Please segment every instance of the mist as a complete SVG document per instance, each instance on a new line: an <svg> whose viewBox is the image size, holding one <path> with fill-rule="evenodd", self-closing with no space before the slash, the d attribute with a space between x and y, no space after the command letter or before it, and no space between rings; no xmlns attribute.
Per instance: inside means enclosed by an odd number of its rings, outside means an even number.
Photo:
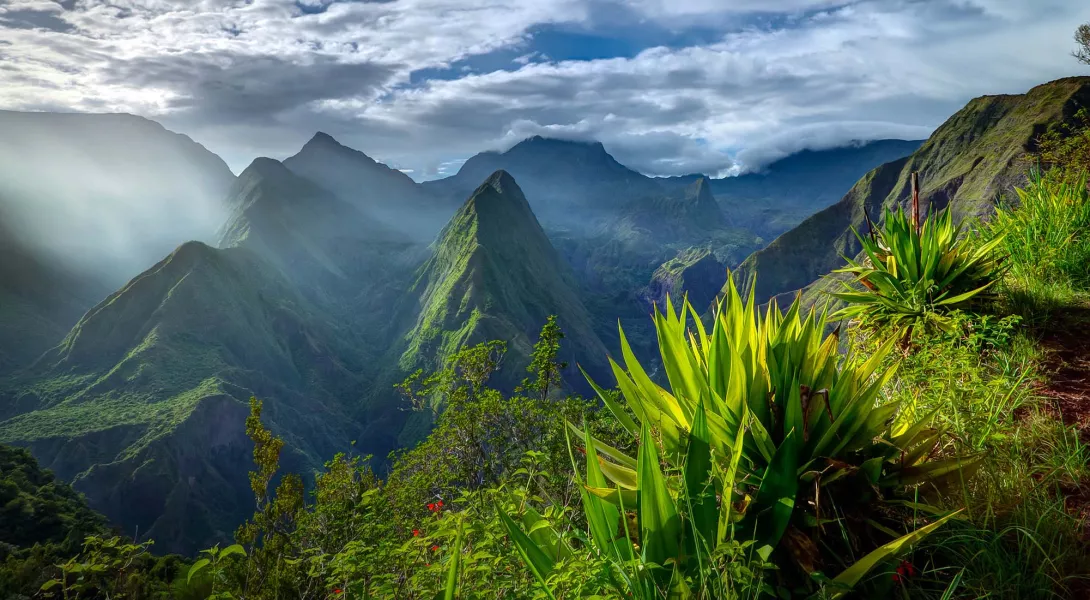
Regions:
<svg viewBox="0 0 1090 600"><path fill-rule="evenodd" d="M115 288L156 263L181 243L191 240L214 242L214 234L227 217L223 200L234 176L222 160L185 136L171 132L150 120L123 114L60 114L0 112L0 218L21 243L42 256Z"/></svg>

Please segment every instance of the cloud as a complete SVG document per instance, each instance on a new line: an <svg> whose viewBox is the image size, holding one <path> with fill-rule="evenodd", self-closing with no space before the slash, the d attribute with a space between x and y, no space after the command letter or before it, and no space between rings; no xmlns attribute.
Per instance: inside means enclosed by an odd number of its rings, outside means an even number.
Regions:
<svg viewBox="0 0 1090 600"><path fill-rule="evenodd" d="M220 51L212 54L191 54L162 57L140 57L114 63L103 81L113 85L127 85L164 90L168 93L163 105L167 112L193 113L211 124L254 122L271 125L281 113L303 108L313 102L351 98L373 98L398 69L396 65L341 62L324 54L301 58L298 62L275 56L243 56Z"/></svg>
<svg viewBox="0 0 1090 600"><path fill-rule="evenodd" d="M237 172L256 155L288 156L318 129L423 178L441 175L476 151L510 145L520 136L539 134L601 140L622 161L650 174L714 173L760 166L793 151L881 137L923 137L972 97L986 93L1018 93L1046 80L1079 72L1069 56L1073 27L1090 18L1090 8L1062 0L743 0L728 2L709 0L400 0L394 2L311 0L89 0L62 3L13 0L0 11L0 108L135 112L182 131L223 155ZM552 60L537 43L575 43L564 56L606 56L592 60ZM563 36L541 34L561 27Z"/></svg>

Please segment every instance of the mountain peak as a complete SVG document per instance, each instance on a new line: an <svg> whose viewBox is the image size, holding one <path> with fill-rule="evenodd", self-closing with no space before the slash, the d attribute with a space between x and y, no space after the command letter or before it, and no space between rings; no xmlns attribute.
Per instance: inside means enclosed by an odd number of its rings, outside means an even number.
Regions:
<svg viewBox="0 0 1090 600"><path fill-rule="evenodd" d="M603 154L607 154L603 145L600 141L592 140L584 141L580 140L546 137L539 135L535 135L519 142L510 148L505 154L522 149L530 148L541 149L560 149L577 150L599 152Z"/></svg>
<svg viewBox="0 0 1090 600"><path fill-rule="evenodd" d="M482 187L486 186L491 187L501 194L517 192L518 194L522 193L514 179L507 171L500 169L493 173L482 185Z"/></svg>
<svg viewBox="0 0 1090 600"><path fill-rule="evenodd" d="M329 134L322 131L317 131L308 143L331 143L339 145L341 144L334 138Z"/></svg>
<svg viewBox="0 0 1090 600"><path fill-rule="evenodd" d="M327 133L318 130L312 137L301 149L300 154L310 149L312 150L320 148L354 152L366 156L362 153L346 146Z"/></svg>
<svg viewBox="0 0 1090 600"><path fill-rule="evenodd" d="M277 160L266 157L259 157L254 159L251 163L239 176L240 179L248 177L261 177L266 178L270 177L290 175L290 173L283 163Z"/></svg>
<svg viewBox="0 0 1090 600"><path fill-rule="evenodd" d="M490 224L484 230L507 228L517 230L527 226L540 230L540 226L525 196L513 177L506 171L501 169L494 172L478 187L468 199L460 212L467 216L471 215L478 221Z"/></svg>
<svg viewBox="0 0 1090 600"><path fill-rule="evenodd" d="M712 198L712 193L710 187L710 183L706 176L701 175L692 183L686 188L686 196L693 198Z"/></svg>

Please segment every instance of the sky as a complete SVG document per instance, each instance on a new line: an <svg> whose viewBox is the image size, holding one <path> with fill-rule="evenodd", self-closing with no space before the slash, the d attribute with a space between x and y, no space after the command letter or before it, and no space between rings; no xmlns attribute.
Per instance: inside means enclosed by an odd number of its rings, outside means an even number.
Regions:
<svg viewBox="0 0 1090 600"><path fill-rule="evenodd" d="M420 180L448 176L477 151L506 148L531 135L601 141L620 162L652 176L700 173L723 175L757 169L789 153L881 138L923 139L970 98L985 94L1020 93L1039 83L1090 71L1072 58L1074 28L1090 19L1090 2L1075 0L366 0L0 0L0 109L134 113L188 135L223 157L237 174L257 155L285 159L319 130Z"/></svg>

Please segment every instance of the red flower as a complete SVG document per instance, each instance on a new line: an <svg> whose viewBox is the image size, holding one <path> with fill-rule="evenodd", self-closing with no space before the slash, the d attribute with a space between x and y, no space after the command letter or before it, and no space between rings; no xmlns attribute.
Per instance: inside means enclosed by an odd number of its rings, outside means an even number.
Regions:
<svg viewBox="0 0 1090 600"><path fill-rule="evenodd" d="M438 551L440 547L437 545L433 545L431 548L432 551Z"/></svg>
<svg viewBox="0 0 1090 600"><path fill-rule="evenodd" d="M343 591L339 588L335 588L333 591L333 593L339 595L343 593Z"/></svg>
<svg viewBox="0 0 1090 600"><path fill-rule="evenodd" d="M916 568L911 563L904 559L898 566L892 576L892 580L898 583L910 577L914 577L917 573Z"/></svg>
<svg viewBox="0 0 1090 600"><path fill-rule="evenodd" d="M427 506L428 510L434 512L435 508L435 504L433 503L428 503Z"/></svg>
<svg viewBox="0 0 1090 600"><path fill-rule="evenodd" d="M437 507L442 508L444 505L442 501L441 500L437 502Z"/></svg>
<svg viewBox="0 0 1090 600"><path fill-rule="evenodd" d="M413 536L416 537L420 536L421 533L419 529L413 529L412 532Z"/></svg>

